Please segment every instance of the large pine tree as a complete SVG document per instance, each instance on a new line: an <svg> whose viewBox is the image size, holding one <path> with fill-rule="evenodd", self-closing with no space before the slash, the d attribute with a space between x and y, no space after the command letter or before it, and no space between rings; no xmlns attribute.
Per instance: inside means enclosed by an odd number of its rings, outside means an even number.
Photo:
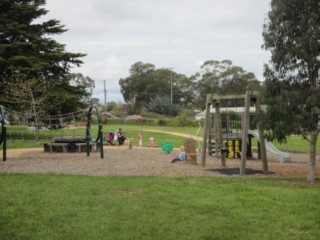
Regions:
<svg viewBox="0 0 320 240"><path fill-rule="evenodd" d="M42 7L46 4L46 0L1 0L0 3L0 102L4 105L10 106L12 108L17 107L17 104L13 104L8 101L9 97L6 90L12 81L32 81L36 80L48 83L52 90L52 85L65 83L65 77L69 72L73 65L79 66L82 62L80 58L86 55L79 53L71 53L65 51L65 46L50 38L51 36L64 33L67 30L55 19L41 22L35 21L48 12L48 11Z"/></svg>

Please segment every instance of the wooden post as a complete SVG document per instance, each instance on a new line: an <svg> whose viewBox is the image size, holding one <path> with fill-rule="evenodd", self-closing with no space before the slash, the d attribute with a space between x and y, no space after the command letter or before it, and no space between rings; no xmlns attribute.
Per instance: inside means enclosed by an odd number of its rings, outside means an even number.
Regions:
<svg viewBox="0 0 320 240"><path fill-rule="evenodd" d="M240 175L244 175L246 174L245 170L246 166L247 150L248 134L250 118L250 108L251 96L251 92L247 91L246 93L245 100L245 105L244 122L243 127L242 146L241 158L240 171Z"/></svg>
<svg viewBox="0 0 320 240"><path fill-rule="evenodd" d="M215 136L214 134L215 148L215 157L218 157L219 147L217 143L218 143L219 137L219 133L218 120L218 116L216 111L215 109L214 120L214 130ZM217 103L216 101L215 104Z"/></svg>
<svg viewBox="0 0 320 240"><path fill-rule="evenodd" d="M203 142L201 158L201 166L204 167L205 165L206 156L207 148L208 135L210 128L210 108L212 100L212 94L207 94L206 105L205 125L204 128Z"/></svg>
<svg viewBox="0 0 320 240"><path fill-rule="evenodd" d="M263 172L266 174L268 174L268 165L266 151L264 135L262 127L260 121L258 121L257 125L259 136L260 150L260 154L262 162L263 168ZM256 101L256 113L258 116L261 111L260 98L261 97L257 96Z"/></svg>
<svg viewBox="0 0 320 240"><path fill-rule="evenodd" d="M186 163L192 164L196 165L197 163L196 146L196 141L192 138L186 138L184 142L184 145L186 153Z"/></svg>
<svg viewBox="0 0 320 240"><path fill-rule="evenodd" d="M221 164L224 168L226 166L226 162L225 157L222 151L223 145L223 141L222 126L220 110L220 102L218 99L215 103L215 112L216 116L215 120L217 121L216 124L217 128L217 132L219 141L220 153L221 160Z"/></svg>

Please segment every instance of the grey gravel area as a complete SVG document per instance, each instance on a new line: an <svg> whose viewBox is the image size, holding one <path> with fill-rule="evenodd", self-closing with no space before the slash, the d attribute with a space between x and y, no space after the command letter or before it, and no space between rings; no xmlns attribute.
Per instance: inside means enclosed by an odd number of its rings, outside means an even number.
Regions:
<svg viewBox="0 0 320 240"><path fill-rule="evenodd" d="M117 175L122 176L184 176L226 176L214 170L221 168L221 163L219 159L212 157L207 157L205 168L200 166L200 153L197 153L197 165L193 165L182 162L171 163L172 158L178 155L178 151L174 151L169 154L164 152L160 149L146 149L106 149L104 153L104 159L100 159L100 153L91 153L89 157L84 153L45 153L41 151L34 151L31 149L27 152L22 153L18 156L12 157L8 156L7 162L0 161L0 173L44 173L67 174L74 174L98 176L113 176ZM269 159L269 169L273 174L267 176L306 176L307 172L307 167L308 155L294 155L292 158L294 162L282 164L275 160ZM261 161L257 160L247 160L247 168L258 170L262 169ZM239 168L240 164L239 160L227 159L227 168ZM265 176L262 173L255 176Z"/></svg>

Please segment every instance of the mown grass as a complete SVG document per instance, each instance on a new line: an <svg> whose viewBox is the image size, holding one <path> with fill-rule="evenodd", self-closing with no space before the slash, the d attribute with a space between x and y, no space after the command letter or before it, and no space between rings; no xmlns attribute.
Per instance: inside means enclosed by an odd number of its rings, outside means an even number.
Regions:
<svg viewBox="0 0 320 240"><path fill-rule="evenodd" d="M115 132L119 127L122 127L127 137L133 138L133 145L136 146L138 145L137 137L139 133L143 133L143 145L146 146L148 145L150 137L153 137L155 140L157 145L161 145L161 142L167 141L172 143L174 147L180 147L184 142L185 137L176 136L169 134L154 132L150 132L147 130L158 130L162 131L183 133L189 135L196 135L198 131L198 128L188 127L172 127L150 126L143 126L126 125L120 126L116 125L103 125L103 133ZM40 131L40 144L35 142L34 137L34 132L23 132L24 139L22 139L22 131L27 129L21 129L21 127L17 130L14 126L10 131L10 126L7 130L12 132L12 136L15 135L16 137L11 137L8 133L7 141L7 145L8 149L20 148L37 147L42 147L42 143L52 141L53 137L68 136L85 136L86 132L85 127L79 128L67 128L49 131ZM91 127L92 137L95 139L98 135L98 128L96 124ZM202 136L203 132L199 132L199 136Z"/></svg>
<svg viewBox="0 0 320 240"><path fill-rule="evenodd" d="M319 180L316 185L306 185L302 179L290 179L285 181L280 179L224 178L200 177L102 177L26 174L0 174L0 239L255 239L320 239L320 200Z"/></svg>
<svg viewBox="0 0 320 240"><path fill-rule="evenodd" d="M172 143L174 147L179 147L184 144L185 137L175 136L170 134L155 132L151 132L148 130L158 130L168 132L174 132L186 134L190 136L193 135L203 136L203 128L200 129L196 127L177 127L155 126L121 125L123 126L113 125L107 125L103 125L103 133L115 132L120 126L129 138L133 138L133 147L138 145L137 137L139 133L143 133L143 145L147 147L151 136L155 139L157 145L164 141L167 141ZM11 138L8 133L7 149L14 148L42 147L42 143L52 141L52 137L67 136L85 136L85 127L79 128L67 128L49 131L40 131L40 144L37 144L34 139L34 132L23 132L27 129L26 125L23 129L22 126L8 126L8 130L15 134L17 138ZM293 135L288 138L286 143L281 144L275 141L273 142L276 147L284 151L308 153L310 148L309 142L300 136ZM98 129L97 125L92 125L91 130L93 138L96 138L98 134ZM320 140L317 143L317 153L320 153ZM255 138L253 141L253 147L257 146ZM201 142L197 141L197 147L201 147ZM25 140L21 139L22 131L24 135Z"/></svg>

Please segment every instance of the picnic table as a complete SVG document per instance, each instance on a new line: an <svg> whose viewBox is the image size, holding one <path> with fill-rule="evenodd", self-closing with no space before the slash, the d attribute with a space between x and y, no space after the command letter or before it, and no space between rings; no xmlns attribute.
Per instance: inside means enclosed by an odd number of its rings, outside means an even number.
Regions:
<svg viewBox="0 0 320 240"><path fill-rule="evenodd" d="M55 137L53 138L53 142L49 142L44 144L44 151L47 152L85 152L87 148L87 141L86 137L80 136L62 136L60 137ZM91 150L92 151L96 150L97 146L95 142L90 140L89 145L89 146Z"/></svg>

